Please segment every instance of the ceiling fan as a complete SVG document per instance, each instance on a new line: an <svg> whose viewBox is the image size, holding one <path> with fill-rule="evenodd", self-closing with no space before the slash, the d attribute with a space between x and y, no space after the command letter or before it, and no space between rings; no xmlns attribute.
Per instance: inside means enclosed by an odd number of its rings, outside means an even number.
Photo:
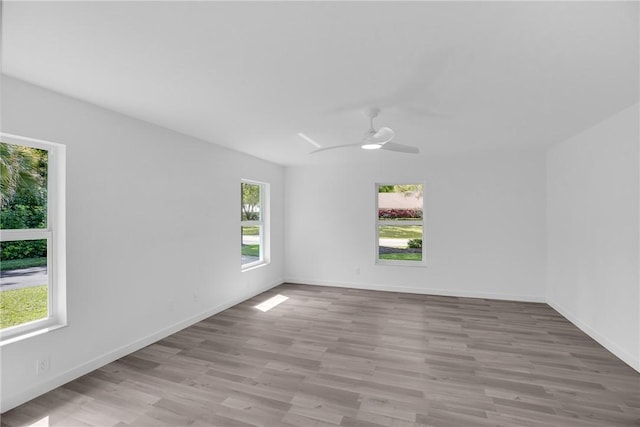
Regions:
<svg viewBox="0 0 640 427"><path fill-rule="evenodd" d="M381 110L376 107L365 109L364 115L370 119L370 128L365 133L361 141L357 143L348 144L326 147L321 147L311 152L313 154L320 152L339 148L354 147L358 146L363 149L369 150L382 149L386 150L412 154L418 154L420 150L416 147L397 143L389 142L395 137L395 133L390 127L382 127L376 131L373 125L373 119L377 117Z"/></svg>

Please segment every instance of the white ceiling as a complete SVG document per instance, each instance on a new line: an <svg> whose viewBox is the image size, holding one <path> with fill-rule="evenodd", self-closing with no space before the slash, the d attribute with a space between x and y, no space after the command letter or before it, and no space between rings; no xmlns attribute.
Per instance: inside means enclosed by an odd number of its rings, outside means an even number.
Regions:
<svg viewBox="0 0 640 427"><path fill-rule="evenodd" d="M307 155L313 147L297 135L301 131L324 146L357 142L369 125L361 110L374 104L384 110L375 124L394 128L397 142L418 146L424 155L495 149L544 147L562 140L639 101L639 23L637 2L209 2L3 2L3 73L187 134L284 165L385 157L402 158L407 154L351 149Z"/></svg>

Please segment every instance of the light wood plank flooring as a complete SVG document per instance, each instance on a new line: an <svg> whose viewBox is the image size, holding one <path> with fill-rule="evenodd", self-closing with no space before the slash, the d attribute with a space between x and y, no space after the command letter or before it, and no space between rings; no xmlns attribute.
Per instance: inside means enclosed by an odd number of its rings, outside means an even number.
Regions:
<svg viewBox="0 0 640 427"><path fill-rule="evenodd" d="M2 415L2 426L25 426L48 416L48 426L146 426L298 427L431 426L640 426L640 374L631 369L545 304L395 293L285 284L225 311L76 380ZM279 293L290 299L267 312L261 312L253 306Z"/></svg>

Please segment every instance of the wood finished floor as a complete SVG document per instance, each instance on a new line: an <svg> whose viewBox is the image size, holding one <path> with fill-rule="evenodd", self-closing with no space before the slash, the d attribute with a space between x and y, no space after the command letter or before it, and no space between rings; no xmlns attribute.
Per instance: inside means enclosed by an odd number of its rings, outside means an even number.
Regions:
<svg viewBox="0 0 640 427"><path fill-rule="evenodd" d="M25 426L48 416L48 426L146 426L298 427L431 426L640 426L640 374L631 369L545 304L395 293L285 284L225 311L50 392L2 415L2 426ZM264 314L253 306L279 293L290 299Z"/></svg>

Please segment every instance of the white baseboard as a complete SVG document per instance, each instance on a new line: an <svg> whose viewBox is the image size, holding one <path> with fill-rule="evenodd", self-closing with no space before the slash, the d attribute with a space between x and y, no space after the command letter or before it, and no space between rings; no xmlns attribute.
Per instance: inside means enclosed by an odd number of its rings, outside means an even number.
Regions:
<svg viewBox="0 0 640 427"><path fill-rule="evenodd" d="M283 283L280 279L279 281L256 289L236 298L225 302L203 312L165 328L143 338L93 359L83 364L61 373L20 393L2 398L0 405L0 413L3 413L67 383L81 376L89 373L105 365L134 352L207 318L253 297Z"/></svg>
<svg viewBox="0 0 640 427"><path fill-rule="evenodd" d="M538 302L547 304L580 329L616 356L635 370L640 372L640 355L635 355L623 349L608 339L602 334L583 322L571 312L552 300L544 297L525 295L518 295L495 293L479 292L431 288L418 288L402 286L394 286L378 284L367 284L351 282L343 282L321 281L289 277L284 281L287 283L361 289L395 292L399 292L434 295L493 299L528 302Z"/></svg>
<svg viewBox="0 0 640 427"><path fill-rule="evenodd" d="M392 292L413 293L418 294L461 297L493 299L513 301L546 303L546 298L543 296L508 294L485 292L481 292L462 290L454 290L446 289L398 286L379 284L348 282L321 281L291 277L285 279L285 283L303 284L347 288L351 288Z"/></svg>
<svg viewBox="0 0 640 427"><path fill-rule="evenodd" d="M600 333L590 326L581 320L574 314L556 302L548 298L546 303L577 327L596 341L601 345L635 370L640 372L640 355L635 355L621 348L616 344L607 339L605 335Z"/></svg>
<svg viewBox="0 0 640 427"><path fill-rule="evenodd" d="M634 369L640 373L640 360L637 355L631 354L613 343L558 304L543 297L526 295L519 295L430 288L424 288L343 282L320 281L290 277L283 281L278 281L247 293L154 333L146 337L102 355L74 368L64 372L18 394L10 396L1 402L0 412L5 412L51 390L63 385L77 378L116 360L177 332L196 323L277 286L283 283L288 283L361 289L434 295L493 299L517 301L546 303L611 352Z"/></svg>

